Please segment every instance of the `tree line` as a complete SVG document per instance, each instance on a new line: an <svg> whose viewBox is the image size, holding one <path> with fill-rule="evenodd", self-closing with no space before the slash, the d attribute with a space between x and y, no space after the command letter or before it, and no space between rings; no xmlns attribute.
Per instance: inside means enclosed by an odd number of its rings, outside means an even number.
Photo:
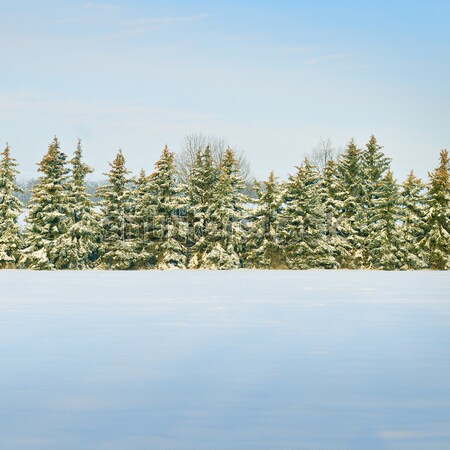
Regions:
<svg viewBox="0 0 450 450"><path fill-rule="evenodd" d="M429 269L446 270L450 268L450 185L449 156L446 150L441 151L439 163L425 184L411 172L401 186L397 183L390 168L390 160L383 152L375 137L371 137L362 149L352 140L336 159L328 159L320 170L307 157L285 181L279 181L272 171L265 182L254 182L254 195L249 197L241 170L241 161L229 147L216 158L209 146L193 150L182 172L176 166L175 154L165 147L149 176L142 170L136 178L127 170L124 155L119 151L110 165L106 183L97 188L98 204L94 202L86 187L86 176L93 171L84 161L80 140L71 160L62 150L56 136L38 166L39 177L32 190L23 230L17 220L25 208L19 197L22 191L17 182L17 161L12 157L8 144L0 156L0 268L25 268L42 270L65 269L168 269L172 268L209 269L262 268L269 269L363 269L408 270Z"/></svg>

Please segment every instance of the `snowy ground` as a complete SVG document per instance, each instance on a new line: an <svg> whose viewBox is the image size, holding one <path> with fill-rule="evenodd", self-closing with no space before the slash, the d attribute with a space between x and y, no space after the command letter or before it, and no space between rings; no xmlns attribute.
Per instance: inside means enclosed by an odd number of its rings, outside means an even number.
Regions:
<svg viewBox="0 0 450 450"><path fill-rule="evenodd" d="M0 449L11 450L188 450L250 450L279 449L306 450L442 450L450 448L450 273L422 272L396 273L336 271L239 271L225 272L180 271L116 272L52 272L0 271Z"/></svg>

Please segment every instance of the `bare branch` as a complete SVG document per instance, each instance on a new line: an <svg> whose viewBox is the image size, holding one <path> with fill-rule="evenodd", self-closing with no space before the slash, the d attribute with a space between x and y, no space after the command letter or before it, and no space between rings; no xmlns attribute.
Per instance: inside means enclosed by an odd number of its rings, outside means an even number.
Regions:
<svg viewBox="0 0 450 450"><path fill-rule="evenodd" d="M241 175L246 182L250 180L250 165L244 153L234 147L230 146L228 141L224 138L197 132L198 133L193 133L185 137L181 147L181 151L176 154L176 164L180 179L183 183L187 181L190 167L195 161L195 156L198 150L204 150L209 146L214 160L218 165L226 150L231 147L233 150L239 163Z"/></svg>
<svg viewBox="0 0 450 450"><path fill-rule="evenodd" d="M315 145L309 155L308 154L308 159L315 165L316 165L321 173L329 160L336 160L339 153L330 139L325 140L321 139L319 143Z"/></svg>

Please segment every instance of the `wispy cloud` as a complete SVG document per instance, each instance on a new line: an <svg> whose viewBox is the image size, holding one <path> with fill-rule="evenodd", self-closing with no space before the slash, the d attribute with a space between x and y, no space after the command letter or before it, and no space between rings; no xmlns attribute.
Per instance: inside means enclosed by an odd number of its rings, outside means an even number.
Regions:
<svg viewBox="0 0 450 450"><path fill-rule="evenodd" d="M208 124L215 119L214 115L209 113L200 113L184 108L171 108L160 106L150 105L144 102L135 102L85 101L77 99L58 99L45 97L26 91L20 91L15 93L7 94L0 93L0 103L2 107L0 111L0 119L15 114L19 117L25 113L38 111L42 115L56 116L64 111L63 115L69 123L75 121L86 123L91 123L97 117L101 117L103 122L116 126L125 123L144 125L148 131L150 123L156 123L155 128L164 129L193 129L198 122Z"/></svg>
<svg viewBox="0 0 450 450"><path fill-rule="evenodd" d="M313 49L310 47L284 47L286 48L281 48L280 51L282 53L288 54L305 53L311 52Z"/></svg>
<svg viewBox="0 0 450 450"><path fill-rule="evenodd" d="M83 9L88 9L93 10L91 9L111 10L118 9L119 5L111 3L106 3L88 2L84 2L82 6Z"/></svg>
<svg viewBox="0 0 450 450"><path fill-rule="evenodd" d="M443 429L441 430L418 431L414 430L384 430L379 433L381 438L388 440L402 440L425 439L436 438L449 436L450 434L447 429Z"/></svg>
<svg viewBox="0 0 450 450"><path fill-rule="evenodd" d="M146 18L145 18L128 22L126 24L130 26L139 25L137 26L150 25L160 25L167 26L174 25L179 23L194 22L198 21L203 20L209 17L209 15L205 13L203 14L193 15L189 16L173 17Z"/></svg>
<svg viewBox="0 0 450 450"><path fill-rule="evenodd" d="M331 54L322 56L318 56L307 60L306 63L310 65L314 65L320 63L330 61L343 59L347 56L341 53L333 53L335 54Z"/></svg>
<svg viewBox="0 0 450 450"><path fill-rule="evenodd" d="M192 23L204 20L209 17L209 14L203 13L205 14L200 14L188 16L168 17L144 18L123 22L121 23L122 29L119 31L113 32L103 36L103 39L109 40L110 39L116 39L127 38L137 36L151 32L174 26L178 24L188 23Z"/></svg>

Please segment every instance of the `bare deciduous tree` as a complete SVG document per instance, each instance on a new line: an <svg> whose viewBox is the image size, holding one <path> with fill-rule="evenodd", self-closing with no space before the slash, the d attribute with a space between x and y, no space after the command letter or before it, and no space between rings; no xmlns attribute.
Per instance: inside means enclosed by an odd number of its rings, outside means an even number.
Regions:
<svg viewBox="0 0 450 450"><path fill-rule="evenodd" d="M314 146L308 157L311 163L312 163L322 172L326 165L329 160L335 160L338 158L339 152L335 147L330 139L325 140L321 139L319 143Z"/></svg>
<svg viewBox="0 0 450 450"><path fill-rule="evenodd" d="M199 150L205 150L209 145L213 159L218 164L229 147L233 148L240 167L241 174L246 183L250 178L250 165L244 153L229 145L229 142L224 138L223 138L198 132L186 136L181 146L181 151L176 154L176 164L179 174L181 182L187 182L189 171L192 164L194 163L196 154Z"/></svg>

